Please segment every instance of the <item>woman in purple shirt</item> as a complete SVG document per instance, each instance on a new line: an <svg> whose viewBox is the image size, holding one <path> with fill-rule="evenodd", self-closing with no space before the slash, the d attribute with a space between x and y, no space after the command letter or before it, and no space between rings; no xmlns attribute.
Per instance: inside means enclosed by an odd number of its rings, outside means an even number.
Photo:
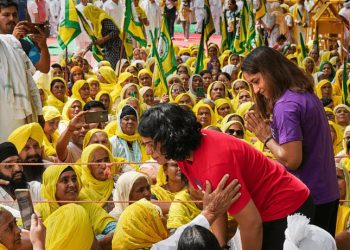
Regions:
<svg viewBox="0 0 350 250"><path fill-rule="evenodd" d="M253 50L244 60L242 64L242 70L244 78L253 85L257 111L251 111L246 115L247 127L250 131L254 132L258 138L285 167L307 185L311 192L315 205L314 219L312 223L324 229L334 236L339 198L334 157L330 132L326 116L322 104L313 91L313 84L303 71L277 51L267 47L260 47Z"/></svg>

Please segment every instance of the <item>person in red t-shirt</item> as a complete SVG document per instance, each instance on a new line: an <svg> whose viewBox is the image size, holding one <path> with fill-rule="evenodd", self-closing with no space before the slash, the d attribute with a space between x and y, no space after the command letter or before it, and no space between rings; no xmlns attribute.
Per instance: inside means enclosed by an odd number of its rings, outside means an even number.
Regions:
<svg viewBox="0 0 350 250"><path fill-rule="evenodd" d="M314 205L308 188L298 179L286 171L282 165L269 159L245 142L230 136L214 131L202 130L193 113L189 111L185 111L179 106L175 104L161 104L151 108L143 114L138 129L142 140L146 147L146 152L160 164L164 164L167 160L172 159L177 161L182 171L187 177L193 186L205 191L207 180L215 188L225 174L230 174L229 182L237 178L241 186L241 197L229 207L228 212L235 217L239 225L243 249L283 249L283 243L285 239L284 232L287 226L287 216L296 212L303 214L312 219L314 210ZM224 215L215 221L211 228L222 246L226 244L227 217Z"/></svg>

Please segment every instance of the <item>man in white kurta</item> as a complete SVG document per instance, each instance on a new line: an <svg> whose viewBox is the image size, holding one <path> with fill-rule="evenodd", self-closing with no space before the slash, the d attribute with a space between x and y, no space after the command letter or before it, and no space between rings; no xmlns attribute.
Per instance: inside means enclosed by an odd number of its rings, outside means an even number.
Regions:
<svg viewBox="0 0 350 250"><path fill-rule="evenodd" d="M151 38L149 34L150 30L153 34L156 28L157 28L159 32L160 28L161 12L161 10L159 4L154 0L145 0L140 3L140 7L145 11L147 18L149 22L149 25L145 27L147 39L147 43L150 44L151 44Z"/></svg>
<svg viewBox="0 0 350 250"><path fill-rule="evenodd" d="M201 33L202 27L202 23L205 17L204 0L194 0L193 4L193 8L195 12L196 23L195 30L196 33Z"/></svg>
<svg viewBox="0 0 350 250"><path fill-rule="evenodd" d="M50 29L50 35L54 37L57 37L57 34L59 21L61 9L61 5L60 0L47 0L47 1L49 8L49 20L51 28Z"/></svg>

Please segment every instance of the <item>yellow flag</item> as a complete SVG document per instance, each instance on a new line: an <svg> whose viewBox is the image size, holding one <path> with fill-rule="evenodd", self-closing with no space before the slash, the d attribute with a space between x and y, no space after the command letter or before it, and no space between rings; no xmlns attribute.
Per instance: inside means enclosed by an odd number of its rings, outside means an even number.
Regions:
<svg viewBox="0 0 350 250"><path fill-rule="evenodd" d="M215 28L213 20L211 13L210 6L208 0L205 0L204 8L206 13L205 17L205 21L204 36L205 42L209 42L208 41L211 35L215 33Z"/></svg>
<svg viewBox="0 0 350 250"><path fill-rule="evenodd" d="M260 6L258 10L256 12L255 16L256 20L257 20L263 17L266 13L266 3L265 1L267 0L260 0Z"/></svg>
<svg viewBox="0 0 350 250"><path fill-rule="evenodd" d="M73 0L61 0L61 8L63 12L62 18L59 24L58 33L58 42L60 46L62 49L66 49L66 48L71 41L81 33L77 11L73 2Z"/></svg>
<svg viewBox="0 0 350 250"><path fill-rule="evenodd" d="M145 47L147 46L147 42L144 35L142 23L139 21L140 22L135 21L133 16L132 9L132 0L126 0L125 3L125 12L124 27L124 31L126 32L143 46Z"/></svg>

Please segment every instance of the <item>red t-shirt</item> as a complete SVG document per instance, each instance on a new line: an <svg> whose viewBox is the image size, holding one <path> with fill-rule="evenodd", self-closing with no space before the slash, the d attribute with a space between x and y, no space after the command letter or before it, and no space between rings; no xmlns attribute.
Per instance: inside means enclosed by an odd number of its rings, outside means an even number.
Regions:
<svg viewBox="0 0 350 250"><path fill-rule="evenodd" d="M209 180L214 190L225 173L230 175L229 182L237 178L241 186L241 196L228 210L229 213L234 215L244 208L251 199L252 199L260 214L263 221L265 222L283 218L294 212L306 201L310 194L309 188L298 179L291 174L280 164L271 160L245 142L228 135L209 130L202 130L203 137L199 147L193 153L193 159L192 163L186 160L178 162L181 169L195 188L205 190L205 180Z"/></svg>

